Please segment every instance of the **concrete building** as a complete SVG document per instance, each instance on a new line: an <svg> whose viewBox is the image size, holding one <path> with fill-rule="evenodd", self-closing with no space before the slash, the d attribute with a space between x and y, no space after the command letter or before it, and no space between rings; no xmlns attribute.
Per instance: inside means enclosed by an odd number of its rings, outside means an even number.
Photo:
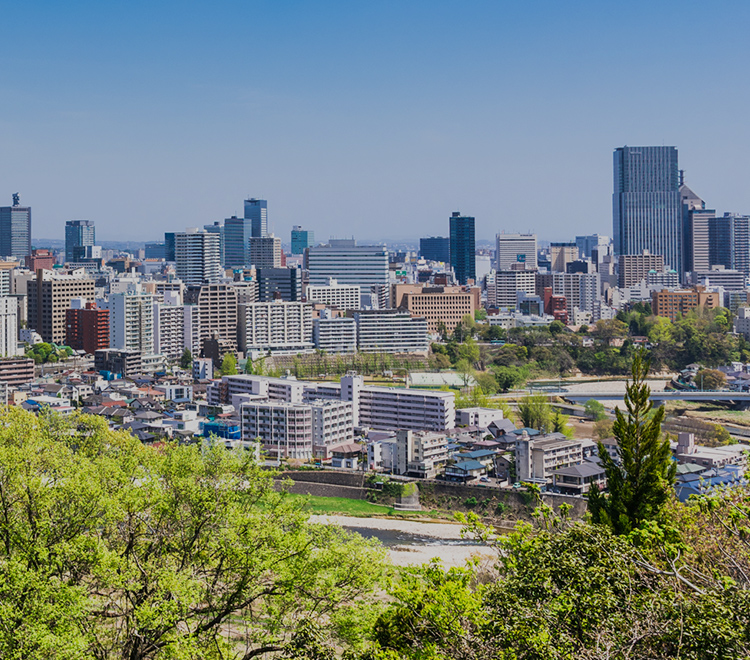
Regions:
<svg viewBox="0 0 750 660"><path fill-rule="evenodd" d="M509 234L501 233L496 235L496 271L505 271L513 269L520 264L523 269L536 270L537 266L537 236L533 234Z"/></svg>
<svg viewBox="0 0 750 660"><path fill-rule="evenodd" d="M98 308L95 302L87 302L85 298L73 298L70 303L71 307L66 312L66 344L75 350L82 350L89 354L93 354L98 350L109 348L110 344L110 333L109 310L104 308Z"/></svg>
<svg viewBox="0 0 750 660"><path fill-rule="evenodd" d="M154 311L153 296L142 293L120 293L111 295L108 303L110 332L110 347L138 352L143 355L155 355L154 328Z"/></svg>
<svg viewBox="0 0 750 660"><path fill-rule="evenodd" d="M63 345L66 335L66 312L73 298L83 298L88 302L94 302L94 279L86 275L84 270L80 269L69 273L60 273L47 270L37 270L35 278L29 280L27 285L28 325L38 332L45 341Z"/></svg>
<svg viewBox="0 0 750 660"><path fill-rule="evenodd" d="M577 244L573 242L552 242L550 245L550 254L551 270L554 272L568 272L568 265L579 259L578 254L579 252Z"/></svg>
<svg viewBox="0 0 750 660"><path fill-rule="evenodd" d="M308 285L306 292L306 297L308 302L316 302L321 303L327 306L334 307L345 310L357 310L361 308L360 286L352 285L340 284L335 278L330 278L327 285Z"/></svg>
<svg viewBox="0 0 750 660"><path fill-rule="evenodd" d="M695 282L700 285L708 287L721 287L728 291L744 291L747 287L747 275L743 272L736 270L730 270L720 265L713 266L709 271L694 271L693 277Z"/></svg>
<svg viewBox="0 0 750 660"><path fill-rule="evenodd" d="M25 262L26 268L35 273L37 270L41 269L52 270L56 263L55 255L48 249L43 249L33 249L31 255L26 257Z"/></svg>
<svg viewBox="0 0 750 660"><path fill-rule="evenodd" d="M332 278L340 285L355 285L359 287L361 295L374 295L381 307L386 307L390 277L389 273L388 252L386 246L358 246L354 240L341 240L331 239L328 244L311 247L306 251L306 267L309 272L309 286L327 286Z"/></svg>
<svg viewBox="0 0 750 660"><path fill-rule="evenodd" d="M233 216L224 220L224 265L227 267L244 267L250 265L249 242L252 236L252 219L240 218Z"/></svg>
<svg viewBox="0 0 750 660"><path fill-rule="evenodd" d="M11 296L0 296L0 358L12 358L23 354L23 351L19 349L18 332L19 328L18 321L18 302L16 298Z"/></svg>
<svg viewBox="0 0 750 660"><path fill-rule="evenodd" d="M473 317L476 310L480 307L479 288L471 291L455 286L427 286L407 284L396 284L392 286L391 307L408 310L414 317L423 318L427 321L427 326L429 334L437 334L443 325L448 333L453 332L464 316L469 315Z"/></svg>
<svg viewBox="0 0 750 660"><path fill-rule="evenodd" d="M295 255L303 255L306 249L314 245L314 235L313 231L305 230L300 226L293 226L291 233L291 253Z"/></svg>
<svg viewBox="0 0 750 660"><path fill-rule="evenodd" d="M357 324L357 331L358 351L368 353L427 353L429 346L427 322L425 318L412 317L411 313L397 310L362 310L353 313Z"/></svg>
<svg viewBox="0 0 750 660"><path fill-rule="evenodd" d="M518 292L523 292L527 294L535 294L536 288L536 272L531 270L514 270L495 271L488 275L486 282L488 307L496 307L501 309L516 310L518 302Z"/></svg>
<svg viewBox="0 0 750 660"><path fill-rule="evenodd" d="M750 340L750 307L738 307L734 323L734 332L742 335L746 340Z"/></svg>
<svg viewBox="0 0 750 660"><path fill-rule="evenodd" d="M0 383L4 383L10 386L17 386L26 384L31 382L35 379L34 366L34 360L30 358L17 357L15 358L10 357L5 359L0 359Z"/></svg>
<svg viewBox="0 0 750 660"><path fill-rule="evenodd" d="M628 288L637 284L646 279L649 271L662 272L666 269L663 255L650 254L646 249L641 254L625 255L620 255L618 267L618 287L623 288Z"/></svg>
<svg viewBox="0 0 750 660"><path fill-rule="evenodd" d="M294 353L313 350L312 331L312 306L307 303L278 301L263 303L239 304L238 338L240 350L248 354L274 352L290 352Z"/></svg>
<svg viewBox="0 0 750 660"><path fill-rule="evenodd" d="M258 237L252 236L249 241L249 250L250 264L257 269L274 269L281 268L281 239L273 236L266 236Z"/></svg>
<svg viewBox="0 0 750 660"><path fill-rule="evenodd" d="M453 212L450 218L450 263L458 283L464 285L476 280L476 270L475 217L463 216L458 212Z"/></svg>
<svg viewBox="0 0 750 660"><path fill-rule="evenodd" d="M201 285L218 283L223 275L221 264L221 240L218 234L195 228L190 228L183 232L178 232L174 234L175 248L176 275L185 285Z"/></svg>
<svg viewBox="0 0 750 660"><path fill-rule="evenodd" d="M705 307L709 309L713 309L721 306L721 295L714 291L707 291L702 287L695 287L694 289L678 290L665 290L653 292L652 297L652 310L655 316L663 316L675 322L680 315L685 315L690 311L698 307Z"/></svg>
<svg viewBox="0 0 750 660"><path fill-rule="evenodd" d="M327 310L323 310L320 318L313 320L313 342L316 349L324 351L328 354L350 354L357 352L357 326L354 318L334 318L331 314L326 314Z"/></svg>
<svg viewBox="0 0 750 660"><path fill-rule="evenodd" d="M184 306L180 304L177 297L170 297L164 302L153 302L154 341L154 353L165 356L169 360L175 361L179 359L186 348L185 335L185 313Z"/></svg>
<svg viewBox="0 0 750 660"><path fill-rule="evenodd" d="M194 381L203 380L209 380L213 378L213 361L209 358L194 358L192 364L192 376Z"/></svg>
<svg viewBox="0 0 750 660"><path fill-rule="evenodd" d="M251 237L264 237L268 236L267 201L262 199L250 198L244 201L244 218L250 221L251 229Z"/></svg>
<svg viewBox="0 0 750 660"><path fill-rule="evenodd" d="M525 430L518 438L515 445L516 461L516 478L518 482L552 483L554 471L560 468L564 468L583 463L583 446L581 440L569 440L560 433L555 433L531 437Z"/></svg>
<svg viewBox="0 0 750 660"><path fill-rule="evenodd" d="M107 371L113 373L120 374L125 378L134 376L143 373L142 356L141 352L125 349L121 349L109 348L109 349L96 350L94 366L96 371Z"/></svg>
<svg viewBox="0 0 750 660"><path fill-rule="evenodd" d="M456 426L475 426L481 428L487 428L492 422L500 421L504 419L502 410L491 408L472 407L471 408L456 409Z"/></svg>
<svg viewBox="0 0 750 660"><path fill-rule="evenodd" d="M302 268L258 268L256 272L257 282L257 301L264 302L270 302L277 299L294 302L302 300ZM241 299L240 302L256 302L256 300Z"/></svg>
<svg viewBox="0 0 750 660"><path fill-rule="evenodd" d="M83 252L75 248L83 248L87 246L93 246L96 244L95 235L95 227L94 222L83 220L66 221L65 232L65 262L77 262L82 258Z"/></svg>
<svg viewBox="0 0 750 660"><path fill-rule="evenodd" d="M442 470L449 459L448 440L444 434L440 433L399 429L396 434L397 461L395 470L397 474L423 478L435 478Z"/></svg>
<svg viewBox="0 0 750 660"><path fill-rule="evenodd" d="M190 289L186 294L186 302L196 304L198 308L197 320L200 324L200 332L201 350L205 341L210 338L217 338L227 343L231 351L236 351L237 343L237 314L238 304L237 292L233 286L226 284L212 284L202 286L196 289ZM186 330L186 343L188 338Z"/></svg>
<svg viewBox="0 0 750 660"><path fill-rule="evenodd" d="M551 287L553 296L563 296L565 299L567 318L573 318L575 308L585 311L594 311L600 295L600 277L598 273L550 273L550 274L536 274L536 294L545 297L545 289ZM545 301L545 312L549 314L547 305Z"/></svg>

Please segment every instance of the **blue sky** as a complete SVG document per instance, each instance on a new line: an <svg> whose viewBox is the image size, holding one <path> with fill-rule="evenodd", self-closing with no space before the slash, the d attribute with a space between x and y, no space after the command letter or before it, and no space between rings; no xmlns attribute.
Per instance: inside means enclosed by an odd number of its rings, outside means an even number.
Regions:
<svg viewBox="0 0 750 660"><path fill-rule="evenodd" d="M268 198L270 226L286 242L293 223L314 230L318 239L354 235L360 240L445 235L452 210L477 217L477 237L490 238L498 231L534 230L544 239L563 240L581 233L611 233L612 149L623 144L677 145L688 184L716 210L750 213L747 40L750 3L542 1L512 2L284 2L143 2L113 3L73 0L69 2L1 2L4 30L0 45L0 203L9 203L14 191L33 209L34 237L61 238L66 219L94 219L99 240L153 240L170 231L206 224L241 212L244 196Z"/></svg>

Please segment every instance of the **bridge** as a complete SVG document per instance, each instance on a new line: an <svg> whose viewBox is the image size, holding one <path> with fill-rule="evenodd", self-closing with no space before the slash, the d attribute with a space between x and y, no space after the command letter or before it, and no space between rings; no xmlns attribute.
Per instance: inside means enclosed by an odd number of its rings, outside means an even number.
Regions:
<svg viewBox="0 0 750 660"><path fill-rule="evenodd" d="M719 402L741 403L750 405L750 392L723 391L652 391L650 398L652 402L660 404L669 401ZM564 388L555 391L545 390L545 394L561 397L574 402L583 402L593 399L601 401L622 401L625 393L594 391L576 391L570 392Z"/></svg>

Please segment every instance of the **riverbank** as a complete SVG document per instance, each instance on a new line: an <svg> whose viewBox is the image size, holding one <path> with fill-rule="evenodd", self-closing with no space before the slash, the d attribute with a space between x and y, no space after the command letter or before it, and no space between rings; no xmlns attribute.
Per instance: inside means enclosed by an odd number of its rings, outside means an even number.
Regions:
<svg viewBox="0 0 750 660"><path fill-rule="evenodd" d="M360 533L364 536L378 538L388 550L392 563L401 566L417 565L428 562L435 558L440 559L445 567L463 566L467 560L477 557L482 561L489 561L496 555L492 548L476 544L462 536L462 525L457 523L383 518L362 518L338 515L311 515L311 522L339 525L346 529Z"/></svg>

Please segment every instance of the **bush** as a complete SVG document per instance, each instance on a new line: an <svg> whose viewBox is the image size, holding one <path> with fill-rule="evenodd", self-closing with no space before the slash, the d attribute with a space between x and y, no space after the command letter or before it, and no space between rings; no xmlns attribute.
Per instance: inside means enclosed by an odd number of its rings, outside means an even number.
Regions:
<svg viewBox="0 0 750 660"><path fill-rule="evenodd" d="M477 498L472 496L472 497L467 498L464 502L465 506L470 507L475 507L478 503L478 502Z"/></svg>

